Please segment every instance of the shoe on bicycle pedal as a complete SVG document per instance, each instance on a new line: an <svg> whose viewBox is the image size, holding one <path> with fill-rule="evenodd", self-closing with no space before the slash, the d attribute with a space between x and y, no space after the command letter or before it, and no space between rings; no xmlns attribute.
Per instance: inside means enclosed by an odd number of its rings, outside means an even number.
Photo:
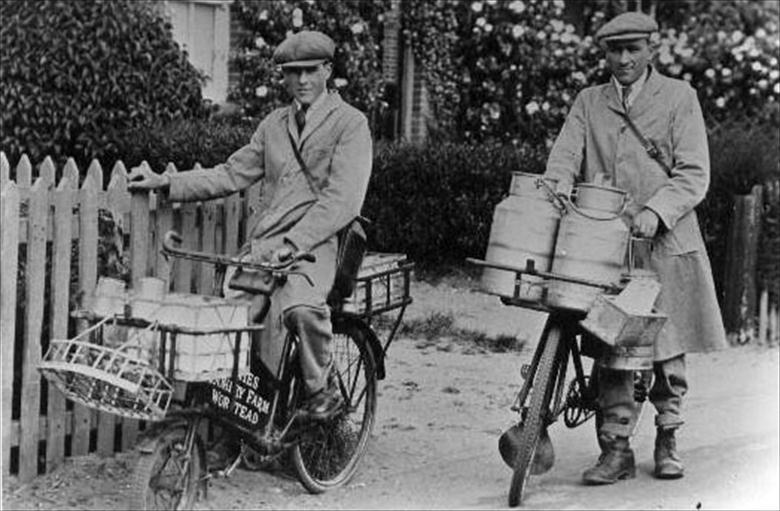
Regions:
<svg viewBox="0 0 780 511"><path fill-rule="evenodd" d="M331 418L343 405L343 399L339 390L334 386L330 386L319 390L308 398L304 403L300 411L303 418L314 420L326 420Z"/></svg>

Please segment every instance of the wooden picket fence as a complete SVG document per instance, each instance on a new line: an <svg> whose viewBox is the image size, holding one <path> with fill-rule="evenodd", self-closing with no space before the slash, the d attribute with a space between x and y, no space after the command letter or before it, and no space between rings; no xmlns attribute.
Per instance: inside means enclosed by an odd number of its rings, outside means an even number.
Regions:
<svg viewBox="0 0 780 511"><path fill-rule="evenodd" d="M70 315L81 296L92 292L98 277L98 215L103 210L110 212L124 234L120 239L129 249L130 282L149 275L169 278L173 291L210 293L213 283L213 266L179 259L172 268L157 250L163 233L173 228L182 234L184 247L218 253L235 253L245 237L244 226L253 224L251 216L261 195L260 185L226 198L196 203L171 203L153 193L130 194L127 189L127 170L122 162L116 162L104 190L102 166L95 160L83 174L71 159L59 170L49 157L35 169L25 155L12 170L5 154L0 151L0 207L2 211L0 305L0 348L2 352L2 475L15 474L24 482L61 464L66 456L76 456L94 452L106 456L132 447L145 426L142 421L123 419L67 401L58 390L47 385L36 368L51 338L71 337L86 325L74 323ZM170 164L165 172L178 171ZM74 256L79 264L71 264Z"/></svg>

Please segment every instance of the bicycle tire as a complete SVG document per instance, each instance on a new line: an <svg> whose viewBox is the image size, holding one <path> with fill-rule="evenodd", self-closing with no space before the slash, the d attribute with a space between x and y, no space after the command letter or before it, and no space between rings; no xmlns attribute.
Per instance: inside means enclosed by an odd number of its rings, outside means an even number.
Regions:
<svg viewBox="0 0 780 511"><path fill-rule="evenodd" d="M350 480L355 473L359 462L365 453L375 419L377 379L375 357L365 341L361 328L353 323L336 323L334 327L333 347L334 363L345 404L343 410L330 420L312 426L291 450L291 458L300 482L311 493L317 494L341 486Z"/></svg>
<svg viewBox="0 0 780 511"><path fill-rule="evenodd" d="M163 510L192 509L197 499L199 485L203 479L204 455L203 447L197 434L190 449L186 453L186 429L164 432L154 440L154 444L150 451L141 453L134 469L129 509L138 510ZM170 469L170 473L166 478L164 472ZM170 486L166 487L166 482L171 482Z"/></svg>
<svg viewBox="0 0 780 511"><path fill-rule="evenodd" d="M556 325L551 325L542 341L545 343L534 378L530 394L530 403L524 420L517 453L513 466L513 474L511 482L508 503L511 508L519 505L522 499L539 439L546 420L557 374L558 364L557 356L561 340L562 328Z"/></svg>

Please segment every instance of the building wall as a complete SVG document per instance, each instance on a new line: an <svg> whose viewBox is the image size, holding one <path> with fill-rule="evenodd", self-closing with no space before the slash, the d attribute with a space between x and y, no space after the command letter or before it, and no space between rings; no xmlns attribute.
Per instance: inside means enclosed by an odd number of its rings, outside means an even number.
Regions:
<svg viewBox="0 0 780 511"><path fill-rule="evenodd" d="M171 20L174 38L188 54L190 62L207 76L203 92L203 96L217 103L225 102L228 90L228 58L230 46L230 6L234 0L162 0L165 15Z"/></svg>

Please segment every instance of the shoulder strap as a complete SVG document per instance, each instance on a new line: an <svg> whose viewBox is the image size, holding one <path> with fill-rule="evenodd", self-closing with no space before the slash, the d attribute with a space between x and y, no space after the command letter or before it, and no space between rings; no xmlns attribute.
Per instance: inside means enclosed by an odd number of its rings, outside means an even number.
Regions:
<svg viewBox="0 0 780 511"><path fill-rule="evenodd" d="M311 190L313 194L317 197L318 195L317 190L308 171L308 169L294 140L292 136L288 131L287 133L296 159L301 168L301 170L304 174Z"/></svg>
<svg viewBox="0 0 780 511"><path fill-rule="evenodd" d="M664 160L661 152L655 144L655 143L645 138L627 113L621 112L617 112L625 119L631 130L635 135L650 157L658 162L658 163L666 173L670 176L672 175L672 169Z"/></svg>

